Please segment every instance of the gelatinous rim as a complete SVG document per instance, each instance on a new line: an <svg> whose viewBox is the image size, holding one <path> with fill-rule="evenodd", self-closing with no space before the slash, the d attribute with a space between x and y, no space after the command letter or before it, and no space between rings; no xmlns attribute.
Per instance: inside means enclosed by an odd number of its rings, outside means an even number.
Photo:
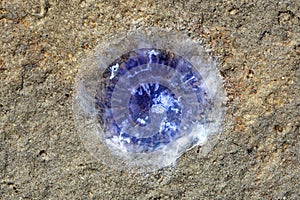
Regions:
<svg viewBox="0 0 300 200"><path fill-rule="evenodd" d="M94 54L84 61L78 71L75 86L76 94L73 105L75 123L81 138L86 147L96 159L114 168L123 169L132 169L133 172L152 171L172 164L187 150L199 145L202 146L200 155L204 155L211 150L221 129L224 111L223 104L225 97L222 82L217 71L216 64L204 51L200 45L185 36L178 33L164 31L156 29L151 29L147 31L136 31L121 35L116 39L106 42L101 43L96 49ZM100 83L100 78L106 68L114 62L119 57L133 50L145 48L160 49L169 51L181 56L193 65L200 74L207 86L208 92L210 96L210 110L206 113L207 123L195 125L191 134L187 137L183 137L168 145L164 148L156 151L144 153L128 152L121 152L109 148L103 142L103 130L98 122L95 96Z"/></svg>

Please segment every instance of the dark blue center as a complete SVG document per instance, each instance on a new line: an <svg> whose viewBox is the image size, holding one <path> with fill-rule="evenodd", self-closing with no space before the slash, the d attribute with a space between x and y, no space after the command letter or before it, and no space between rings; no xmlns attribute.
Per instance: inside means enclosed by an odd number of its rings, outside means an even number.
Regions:
<svg viewBox="0 0 300 200"><path fill-rule="evenodd" d="M129 103L129 108L132 119L137 125L141 126L145 126L151 123L151 118L150 114L151 110L156 113L165 113L167 116L167 120L178 125L180 117L181 110L179 104L178 106L178 101L173 93L167 88L159 84L147 83L149 84L142 84L131 97Z"/></svg>

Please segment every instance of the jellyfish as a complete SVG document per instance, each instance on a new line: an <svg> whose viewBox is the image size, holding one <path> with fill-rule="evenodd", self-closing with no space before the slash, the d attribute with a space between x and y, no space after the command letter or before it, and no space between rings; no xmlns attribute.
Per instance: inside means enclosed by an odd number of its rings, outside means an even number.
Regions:
<svg viewBox="0 0 300 200"><path fill-rule="evenodd" d="M114 168L121 169L129 169L133 171L152 171L176 164L176 160L185 152L197 146L204 147L213 145L210 141L221 133L223 121L225 93L222 84L222 80L218 73L216 61L207 54L202 46L181 33L166 31L153 28L147 31L143 30L129 32L118 36L113 40L102 42L88 58L83 61L78 71L74 87L76 91L73 106L75 124L82 140L86 147L96 159Z"/></svg>

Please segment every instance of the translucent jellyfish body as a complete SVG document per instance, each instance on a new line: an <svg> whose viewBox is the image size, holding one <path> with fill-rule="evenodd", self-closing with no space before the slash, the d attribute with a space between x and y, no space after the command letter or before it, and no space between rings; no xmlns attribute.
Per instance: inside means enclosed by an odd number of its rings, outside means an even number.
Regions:
<svg viewBox="0 0 300 200"><path fill-rule="evenodd" d="M176 159L186 151L196 146L202 146L211 147L210 139L217 136L221 127L223 111L222 103L224 99L224 95L221 80L217 74L216 65L204 52L200 45L182 35L153 29L147 32L133 32L108 42L100 44L95 53L83 62L78 72L75 85L77 93L74 102L75 121L81 137L88 150L99 160L113 167L121 169L130 169L137 171L155 170L175 163ZM211 148L205 148L207 152Z"/></svg>

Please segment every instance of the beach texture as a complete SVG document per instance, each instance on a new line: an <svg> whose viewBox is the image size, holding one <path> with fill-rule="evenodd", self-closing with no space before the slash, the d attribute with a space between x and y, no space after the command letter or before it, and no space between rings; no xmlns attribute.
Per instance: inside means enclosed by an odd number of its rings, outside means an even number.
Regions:
<svg viewBox="0 0 300 200"><path fill-rule="evenodd" d="M117 1L77 0L73 1L45 0L10 1L2 0L0 7L0 81L0 199L175 199L299 199L300 189L300 136L299 132L300 54L300 1L296 0L277 1L259 0L227 1L194 0L190 1L179 0ZM74 95L74 81L79 67L84 60L101 41L107 41L118 33L141 28L145 29L155 27L183 33L202 44L208 53L217 60L219 71L223 79L227 97L225 121L224 128L214 148L205 156L200 155L201 147L192 149L179 158L175 166L148 173L133 173L116 170L111 167L96 161L84 146L75 127L72 106Z"/></svg>

